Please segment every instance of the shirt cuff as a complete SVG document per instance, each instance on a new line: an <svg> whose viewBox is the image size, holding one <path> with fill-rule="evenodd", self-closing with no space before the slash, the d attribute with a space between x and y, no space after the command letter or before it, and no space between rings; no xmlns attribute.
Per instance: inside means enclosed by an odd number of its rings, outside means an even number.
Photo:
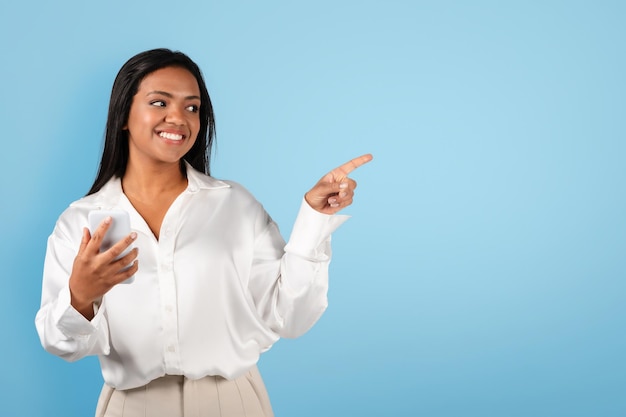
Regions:
<svg viewBox="0 0 626 417"><path fill-rule="evenodd" d="M59 293L57 304L54 314L55 322L62 333L71 338L89 337L96 332L104 312L103 305L99 308L95 307L94 310L95 316L90 322L71 305L71 296L69 287L64 287Z"/></svg>
<svg viewBox="0 0 626 417"><path fill-rule="evenodd" d="M329 240L332 233L347 220L351 217L347 215L329 215L321 213L311 208L303 197L300 209L292 230L290 238L285 248L285 251L306 258L313 260L327 260L327 255L321 246L325 242Z"/></svg>

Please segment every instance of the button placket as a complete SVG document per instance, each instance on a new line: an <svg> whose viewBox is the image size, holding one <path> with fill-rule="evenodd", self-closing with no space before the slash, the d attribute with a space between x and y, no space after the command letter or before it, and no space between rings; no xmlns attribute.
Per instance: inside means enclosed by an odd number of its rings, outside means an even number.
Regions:
<svg viewBox="0 0 626 417"><path fill-rule="evenodd" d="M159 240L159 257L160 261L159 276L159 281L161 289L162 321L163 325L164 347L164 356L166 371L172 373L176 372L180 369L181 363L178 346L178 321L176 313L176 301L177 299L175 277L173 267L174 239L171 232L171 227L164 222L162 229L163 231Z"/></svg>

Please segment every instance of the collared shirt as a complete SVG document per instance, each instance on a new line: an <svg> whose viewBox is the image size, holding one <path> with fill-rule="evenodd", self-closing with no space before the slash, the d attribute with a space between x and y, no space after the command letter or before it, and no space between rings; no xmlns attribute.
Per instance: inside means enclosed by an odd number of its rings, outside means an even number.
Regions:
<svg viewBox="0 0 626 417"><path fill-rule="evenodd" d="M187 165L188 187L174 201L163 219L158 240L124 194L119 178L113 178L98 192L74 202L60 217L49 239L44 266L41 307L34 322L45 350L72 362L88 355L99 355L104 381L118 390L139 387L165 374L185 376L193 380L212 374L232 379L243 374L258 361L259 356L281 337L296 337L307 331L319 318L327 306L328 266L330 259L330 235L349 216L325 215L314 210L303 201L290 238L286 247L277 227L258 201L241 186L233 182L218 180L198 172ZM104 295L100 304L94 307L95 317L89 322L70 305L69 278L89 211L99 209L124 209L130 214L131 229L137 232L139 269L132 284L118 284Z"/></svg>

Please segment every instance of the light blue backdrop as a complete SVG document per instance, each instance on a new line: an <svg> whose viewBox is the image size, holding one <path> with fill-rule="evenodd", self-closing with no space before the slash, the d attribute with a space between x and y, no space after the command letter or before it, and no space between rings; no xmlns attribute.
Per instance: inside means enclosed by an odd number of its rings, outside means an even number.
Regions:
<svg viewBox="0 0 626 417"><path fill-rule="evenodd" d="M302 194L330 169L361 153L372 152L376 160L353 174L360 186L350 221L335 234L329 310L312 331L298 340L282 340L260 360L277 416L533 416L626 416L626 255L626 122L626 3L619 1L315 1L77 1L3 2L0 16L1 86L2 281L0 291L2 416L91 416L102 381L95 358L69 364L42 351L34 327L46 239L62 209L89 189L97 168L110 87L119 66L138 51L163 46L185 51L202 66L217 113L218 144L213 175L242 182L258 197L288 236Z"/></svg>

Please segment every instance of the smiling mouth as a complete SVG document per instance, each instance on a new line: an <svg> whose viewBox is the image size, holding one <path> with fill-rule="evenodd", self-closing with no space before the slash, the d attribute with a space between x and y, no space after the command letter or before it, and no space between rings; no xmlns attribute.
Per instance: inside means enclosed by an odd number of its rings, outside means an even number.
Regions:
<svg viewBox="0 0 626 417"><path fill-rule="evenodd" d="M166 132L160 132L157 134L161 137L165 139L177 141L183 140L185 136L181 134L170 133Z"/></svg>

